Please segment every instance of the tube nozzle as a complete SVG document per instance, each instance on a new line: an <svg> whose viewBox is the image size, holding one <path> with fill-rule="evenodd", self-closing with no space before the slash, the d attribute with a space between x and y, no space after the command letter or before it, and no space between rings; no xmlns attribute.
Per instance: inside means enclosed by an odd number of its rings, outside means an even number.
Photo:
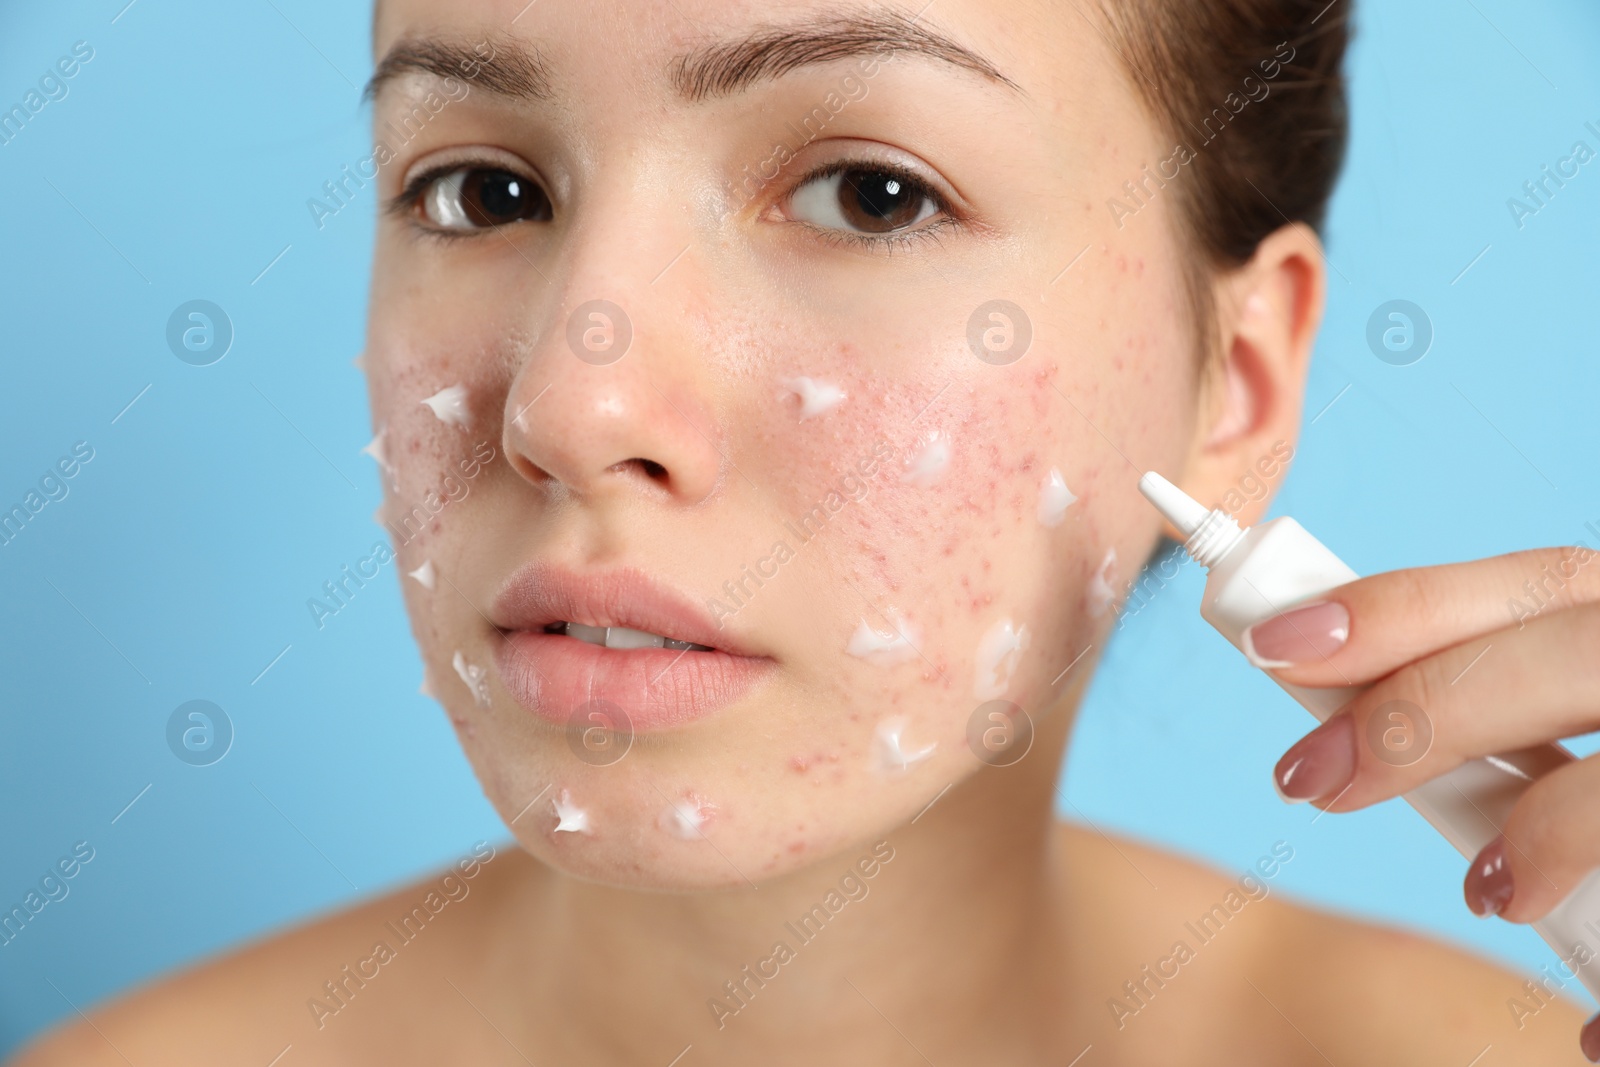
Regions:
<svg viewBox="0 0 1600 1067"><path fill-rule="evenodd" d="M1138 488L1146 498L1180 533L1186 541L1201 525L1210 516L1210 511L1160 475L1152 471L1144 474L1139 480Z"/></svg>

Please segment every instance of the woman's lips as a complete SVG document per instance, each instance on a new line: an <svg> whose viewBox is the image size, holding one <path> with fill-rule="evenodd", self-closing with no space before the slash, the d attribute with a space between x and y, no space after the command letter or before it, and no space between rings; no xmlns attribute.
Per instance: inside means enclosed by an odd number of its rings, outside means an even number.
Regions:
<svg viewBox="0 0 1600 1067"><path fill-rule="evenodd" d="M579 715L578 725L587 726L593 722L581 713L605 709L604 701L624 712L633 731L668 729L703 717L737 699L767 672L773 661L723 652L656 649L610 649L563 635L517 629L505 634L495 657L503 683L523 707L556 724L566 725Z"/></svg>
<svg viewBox="0 0 1600 1067"><path fill-rule="evenodd" d="M592 725L586 713L612 705L627 717L622 730L643 731L666 729L702 718L738 699L775 666L770 658L753 654L738 637L719 629L694 601L660 585L638 570L620 569L584 576L542 563L521 569L498 594L488 616L504 636L494 655L503 685L524 708L557 725ZM612 649L562 634L546 632L546 628L560 621L598 627L622 627L711 647L711 651L654 648Z"/></svg>

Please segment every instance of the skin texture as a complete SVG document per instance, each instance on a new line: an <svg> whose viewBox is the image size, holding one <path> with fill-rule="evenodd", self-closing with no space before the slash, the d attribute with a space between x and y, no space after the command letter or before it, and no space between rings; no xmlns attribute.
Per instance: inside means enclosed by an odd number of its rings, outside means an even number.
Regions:
<svg viewBox="0 0 1600 1067"><path fill-rule="evenodd" d="M526 172L550 190L554 220L443 240L398 210L380 219L366 355L375 432L382 431L391 518L432 493L453 499L398 553L402 572L433 563L435 588L405 580L406 601L431 682L490 798L515 835L418 942L320 1022L306 1004L428 890L422 883L125 1000L19 1062L267 1062L289 1044L292 1063L676 1062L693 1063L1067 1063L1091 1046L1089 1063L1466 1063L1492 1044L1495 1063L1576 1063L1574 1009L1555 1002L1516 1030L1505 1013L1522 980L1435 944L1269 900L1255 901L1135 1018L1118 1022L1106 1006L1235 883L1185 860L1053 821L1056 779L1076 706L1112 621L1096 579L1120 591L1163 531L1133 486L1142 469L1161 469L1201 501L1215 501L1298 427L1304 377L1322 306L1323 268L1316 237L1299 225L1272 234L1248 265L1214 278L1215 332L1196 336L1170 198L1158 198L1118 229L1103 202L1167 147L1100 37L1070 5L942 1L923 21L989 60L1011 84L950 63L901 53L753 198L730 195L744 170L769 158L786 117L803 115L858 66L854 58L794 70L726 97L684 102L669 79L674 59L710 42L853 7L684 0L657 4L388 1L376 22L377 55L405 37L536 47L551 66L548 101L505 100L479 87L444 108L381 169L384 201L440 160L485 159ZM637 738L626 758L603 768L576 759L565 734L518 705L495 667L494 596L517 566L539 559L575 570L634 566L700 604L715 596L883 442L894 458L724 624L731 638L769 663L755 688L705 719ZM811 170L843 158L910 166L952 202L951 218L889 248L854 245L790 215L787 200ZM967 745L980 640L1003 617L1032 634L1006 691L1037 727L1032 751L1012 768L986 768ZM730 1019L709 1006L880 843L869 894L850 902ZM604 367L577 359L566 338L572 310L594 298L620 305L634 332L627 355ZM1025 356L1001 367L976 358L967 337L973 311L996 298L1024 308L1033 337ZM858 623L913 622L917 656L886 667L845 652ZM886 773L873 754L877 725L903 715L907 747L936 746L910 769ZM440 84L415 75L379 92L378 136ZM801 374L842 389L841 405L805 420L781 383ZM690 795L713 808L702 832L687 839L661 829L667 804ZM1040 525L1037 494L1054 467L1078 498L1058 527ZM936 434L951 450L943 477L921 486L899 475ZM466 389L468 425L445 424L420 401L458 383ZM563 791L588 814L589 833L558 833L550 799ZM486 707L456 677L456 653L485 670ZM481 445L494 453L470 478L459 465Z"/></svg>

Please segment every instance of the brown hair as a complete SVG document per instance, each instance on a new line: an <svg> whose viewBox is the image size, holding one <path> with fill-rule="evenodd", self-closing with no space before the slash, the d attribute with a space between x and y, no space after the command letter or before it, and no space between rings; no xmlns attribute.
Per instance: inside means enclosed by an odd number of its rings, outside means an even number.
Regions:
<svg viewBox="0 0 1600 1067"><path fill-rule="evenodd" d="M1327 205L1344 157L1348 126L1343 60L1350 34L1350 0L1098 0L1101 14L1132 83L1165 133L1193 155L1175 180L1179 226L1201 261L1198 282L1209 283L1210 271L1242 266L1270 233L1291 222L1302 222L1321 232ZM1202 326L1211 320L1210 284L1198 284L1194 293ZM1250 79L1266 94L1256 100Z"/></svg>

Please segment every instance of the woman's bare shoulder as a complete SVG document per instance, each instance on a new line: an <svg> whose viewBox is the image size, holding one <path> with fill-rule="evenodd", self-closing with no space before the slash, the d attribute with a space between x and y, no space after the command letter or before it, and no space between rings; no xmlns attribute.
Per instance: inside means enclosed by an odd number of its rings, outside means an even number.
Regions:
<svg viewBox="0 0 1600 1067"><path fill-rule="evenodd" d="M273 1063L292 1047L296 1064L397 1061L420 1051L417 1042L428 1038L403 1025L408 1005L425 995L419 984L482 946L487 912L535 862L519 849L485 850L429 877L160 980L77 1017L38 1040L13 1061L13 1067L153 1063L181 1066L224 1062Z"/></svg>
<svg viewBox="0 0 1600 1067"><path fill-rule="evenodd" d="M1584 1064L1576 1034L1584 1016L1563 994L1555 962L1529 986L1529 978L1418 933L1344 917L1287 899L1279 889L1297 854L1290 842L1275 842L1237 872L1224 872L1171 851L1069 824L1062 829L1067 862L1098 872L1089 876L1094 887L1074 890L1115 902L1112 918L1126 932L1105 947L1128 973L1111 984L1107 1013L1115 1029L1125 1032L1152 1023L1202 1035L1217 1048L1239 1048L1240 1035L1259 1034L1260 1044L1282 1042L1279 1062ZM1567 979L1565 996L1578 995L1576 980Z"/></svg>

